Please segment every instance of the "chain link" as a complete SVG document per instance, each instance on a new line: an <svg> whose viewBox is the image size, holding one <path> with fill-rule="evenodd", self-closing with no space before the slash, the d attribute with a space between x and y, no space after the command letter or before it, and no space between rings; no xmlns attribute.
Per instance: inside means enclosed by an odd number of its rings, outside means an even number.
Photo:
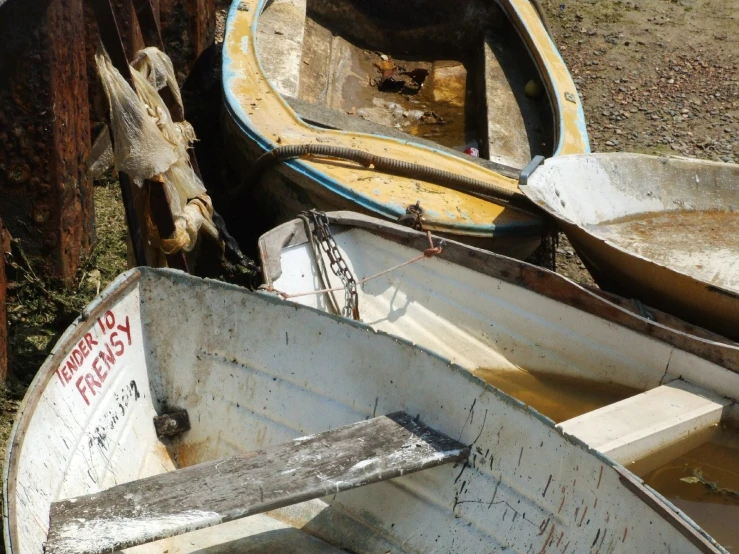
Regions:
<svg viewBox="0 0 739 554"><path fill-rule="evenodd" d="M328 257L330 262L330 267L332 271L341 281L344 287L345 295L345 303L342 315L345 317L359 320L359 315L357 283L345 261L330 231L328 218L325 213L312 210L308 212L314 227L313 232L321 247Z"/></svg>

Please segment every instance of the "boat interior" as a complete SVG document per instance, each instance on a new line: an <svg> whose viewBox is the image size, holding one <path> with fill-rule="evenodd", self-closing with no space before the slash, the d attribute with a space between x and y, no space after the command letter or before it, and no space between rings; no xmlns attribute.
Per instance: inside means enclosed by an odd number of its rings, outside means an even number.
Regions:
<svg viewBox="0 0 739 554"><path fill-rule="evenodd" d="M460 153L473 146L483 157L509 168L521 169L536 155L551 156L556 149L554 119L545 84L524 42L499 4L483 0L435 1L275 0L267 2L258 22L257 47L260 61L271 83L305 121L320 126L390 136Z"/></svg>
<svg viewBox="0 0 739 554"><path fill-rule="evenodd" d="M579 155L560 160L550 160L535 171L524 190L531 199L543 206L561 220L581 227L585 232L607 241L616 248L729 291L739 292L739 218L736 214L739 204L737 189L739 169L736 165L676 158L663 158L627 153L615 155Z"/></svg>
<svg viewBox="0 0 739 554"><path fill-rule="evenodd" d="M170 271L133 270L120 278L67 332L33 384L15 433L6 472L10 554L45 551L49 554L116 551L121 543L128 553L225 554L245 552L353 552L357 553L472 552L482 544L503 550L507 544L547 545L554 532L572 542L574 551L588 550L593 538L579 530L577 515L587 500L594 525L628 526L631 542L646 536L692 552L688 539L672 525L691 531L679 514L672 523L655 515L640 486L625 487L627 473L553 429L552 423L440 357L391 336L273 298L213 281L204 281ZM325 457L325 444L310 456L267 465L269 477L291 487L303 481L291 473L315 464L318 476L334 495L322 488L262 514L223 521L208 503L181 514L177 503L168 507L178 515L149 512L147 495L157 502L190 502L201 494L230 502L232 486L268 481L226 480L225 492L214 484L230 472L229 456L249 455L236 463L246 463L288 443L298 451L321 435L400 411L464 448L464 460L475 451L473 463L448 463L461 460L445 447L434 453L435 464L414 474L363 486L362 476L373 467L386 471L371 449L340 478L330 474L337 456ZM96 384L95 372L76 382L78 371L94 371L63 364L74 348L112 343L113 354L92 368L108 380ZM121 503L104 504L105 526L91 529L85 525L93 504L123 489ZM50 504L52 528L60 511L82 509L60 533L47 535ZM210 479L203 483L175 470L207 462ZM391 460L401 464L418 450L405 436ZM556 468L536 454L543 448L560 453L565 461ZM618 548L626 539L619 533L600 537L607 548ZM188 413L190 426L169 424L183 408ZM262 500L284 491L265 484ZM346 489L347 474L362 488ZM594 489L606 490L592 506ZM57 550L60 537L70 548ZM573 467L578 467L577 479L571 484ZM542 356L559 357L543 349Z"/></svg>
<svg viewBox="0 0 739 554"><path fill-rule="evenodd" d="M704 331L710 349L722 344L733 361L729 370L691 353L685 335L676 330L671 345L649 336L655 329L639 332L575 307L585 302L607 314L616 311L627 321L639 317L560 277L516 261L446 241L441 255L403 265L430 246L426 237L413 231L346 212L331 214L333 236L346 263L357 280L382 273L358 287L359 316L365 323L433 350L472 371L476 375L554 420L561 429L624 465L675 502L725 546L739 547L733 523L739 512L739 414L736 402L739 398L738 345ZM342 286L338 278L315 261L321 255L328 269L328 260L309 244L302 220L280 226L260 239L260 253L268 286L294 301L334 313L342 311L346 301L343 292L314 294L304 293Z"/></svg>

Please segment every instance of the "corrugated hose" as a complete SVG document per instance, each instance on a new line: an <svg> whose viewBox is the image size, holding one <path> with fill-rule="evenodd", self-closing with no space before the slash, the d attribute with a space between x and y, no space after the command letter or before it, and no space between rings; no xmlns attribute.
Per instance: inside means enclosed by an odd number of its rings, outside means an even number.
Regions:
<svg viewBox="0 0 739 554"><path fill-rule="evenodd" d="M309 156L331 158L351 161L383 173L417 179L449 188L461 192L477 195L496 203L530 211L536 210L535 206L522 193L510 190L494 184L439 169L371 154L363 151L345 147L321 144L302 144L277 147L259 157L254 163L244 177L241 184L231 193L235 196L240 194L247 184L256 181L262 172L274 164L291 159Z"/></svg>

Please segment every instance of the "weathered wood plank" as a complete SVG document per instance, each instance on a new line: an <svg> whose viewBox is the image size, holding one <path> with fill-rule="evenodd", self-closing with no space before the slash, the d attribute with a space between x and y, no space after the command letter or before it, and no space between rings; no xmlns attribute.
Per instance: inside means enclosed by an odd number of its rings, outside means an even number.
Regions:
<svg viewBox="0 0 739 554"><path fill-rule="evenodd" d="M5 255L5 234L2 222L0 219L0 382L4 383L7 377L8 372L7 343L7 315L6 292L6 278L4 269Z"/></svg>
<svg viewBox="0 0 739 554"><path fill-rule="evenodd" d="M83 162L87 157L90 146L89 114L85 65L84 28L82 0L32 0L4 4L0 16L0 173L0 215L15 239L19 239L37 274L57 277L71 284L81 260L90 249L94 219L92 182L86 175Z"/></svg>
<svg viewBox="0 0 739 554"><path fill-rule="evenodd" d="M433 467L466 459L469 453L468 447L423 425L404 413L395 413L299 439L245 456L233 457L206 463L111 488L104 492L52 503L50 517L50 527L46 549L47 554L93 554L113 551L200 529L274 509L385 480Z"/></svg>

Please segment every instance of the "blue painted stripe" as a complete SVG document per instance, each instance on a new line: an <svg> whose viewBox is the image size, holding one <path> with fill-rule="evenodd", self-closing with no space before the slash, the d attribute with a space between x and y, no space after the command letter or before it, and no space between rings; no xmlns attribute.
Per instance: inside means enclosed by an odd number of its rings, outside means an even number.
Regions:
<svg viewBox="0 0 739 554"><path fill-rule="evenodd" d="M392 202L380 202L345 185L299 159L284 162L291 170L318 183L333 193L356 204L364 209L393 220L405 214L405 206ZM239 76L233 68L234 62L224 47L222 77L227 112L246 137L266 152L279 145L259 132L256 127L250 123L250 119L232 89L231 82ZM496 225L492 223L483 224L465 223L448 224L442 221L434 222L440 231L484 237L494 235L499 237L516 236L538 236L541 232L541 222L536 220L525 220ZM259 58L255 37L257 32L258 16L256 16L251 26L251 37L240 37L242 51L250 45L254 48L260 70L265 74ZM391 137L374 135L389 141L411 144L416 147L456 160L453 156L425 145L419 145L411 140L404 141ZM230 7L226 24L226 42L230 37L233 20L236 16L240 0L235 0ZM292 110L278 93L276 96L287 110ZM257 10L260 14L267 0L260 0ZM319 128L306 124L308 127Z"/></svg>

